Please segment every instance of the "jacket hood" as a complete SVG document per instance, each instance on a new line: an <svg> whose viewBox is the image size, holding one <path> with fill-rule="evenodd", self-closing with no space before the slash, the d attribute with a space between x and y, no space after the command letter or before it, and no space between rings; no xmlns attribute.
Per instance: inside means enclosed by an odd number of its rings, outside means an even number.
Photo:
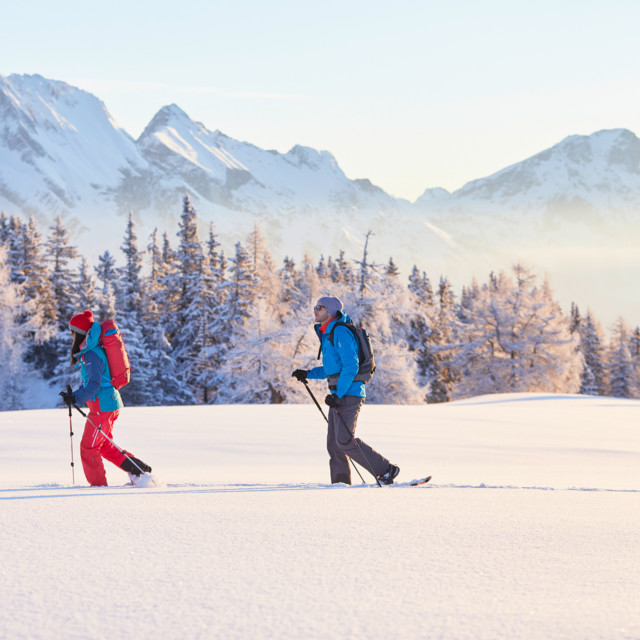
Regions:
<svg viewBox="0 0 640 640"><path fill-rule="evenodd" d="M99 322L95 321L94 322L89 330L85 339L80 345L81 349L79 353L80 354L84 353L89 350L94 348L98 345L101 333L101 326Z"/></svg>

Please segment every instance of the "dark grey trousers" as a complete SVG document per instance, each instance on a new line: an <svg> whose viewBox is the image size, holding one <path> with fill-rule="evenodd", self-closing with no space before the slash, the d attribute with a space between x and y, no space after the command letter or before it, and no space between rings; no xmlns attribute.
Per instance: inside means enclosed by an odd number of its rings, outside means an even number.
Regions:
<svg viewBox="0 0 640 640"><path fill-rule="evenodd" d="M364 398L349 395L341 397L339 408L329 408L328 425L327 448L330 458L330 471L332 483L342 482L351 485L351 470L348 458L352 459L367 471L372 472L377 477L385 472L389 464L388 460L360 439L354 437L358 416L364 402Z"/></svg>

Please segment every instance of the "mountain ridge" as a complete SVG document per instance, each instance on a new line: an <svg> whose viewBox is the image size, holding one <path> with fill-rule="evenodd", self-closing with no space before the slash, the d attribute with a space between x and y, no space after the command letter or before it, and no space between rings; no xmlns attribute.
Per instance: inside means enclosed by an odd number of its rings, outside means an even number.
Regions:
<svg viewBox="0 0 640 640"><path fill-rule="evenodd" d="M340 250L359 258L367 230L375 231L371 250L385 262L391 256L406 273L413 263L461 282L522 260L550 273L566 290L579 284L575 272L584 267L595 289L611 289L608 278L628 279L640 275L640 265L634 257L610 268L612 250L633 253L633 238L640 230L640 140L628 129L601 130L588 136L571 135L553 146L486 177L473 180L451 193L439 187L429 188L414 202L392 196L366 178L348 179L331 153L296 144L287 153L265 150L194 121L175 103L160 108L136 140L115 122L104 103L90 93L61 82L33 75L0 77L0 209L9 214L33 215L42 228L59 215L72 227L76 241L93 258L107 248L117 254L125 221L131 210L143 239L156 227L171 232L177 228L184 193L189 193L205 231L211 222L226 247L243 240L256 223L261 225L274 254L300 260L303 256L338 255Z"/></svg>

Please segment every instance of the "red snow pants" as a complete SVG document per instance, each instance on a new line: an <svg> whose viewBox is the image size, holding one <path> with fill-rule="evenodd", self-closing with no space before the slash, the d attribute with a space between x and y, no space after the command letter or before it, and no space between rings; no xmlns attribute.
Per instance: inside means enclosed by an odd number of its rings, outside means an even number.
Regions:
<svg viewBox="0 0 640 640"><path fill-rule="evenodd" d="M125 454L121 451L105 437L112 438L113 426L119 415L119 410L104 412L100 411L99 401L87 401L89 413L80 446L81 459L86 479L93 486L107 486L107 482L103 459L104 458L119 467L126 458ZM102 433L96 428L101 427Z"/></svg>

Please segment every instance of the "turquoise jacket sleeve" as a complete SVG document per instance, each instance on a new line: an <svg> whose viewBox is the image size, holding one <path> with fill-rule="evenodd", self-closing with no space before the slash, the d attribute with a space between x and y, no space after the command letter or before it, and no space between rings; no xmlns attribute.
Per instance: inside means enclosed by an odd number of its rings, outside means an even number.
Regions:
<svg viewBox="0 0 640 640"><path fill-rule="evenodd" d="M104 366L100 357L94 351L88 351L81 356L82 360L82 366L84 367L83 386L74 392L74 396L77 404L84 405L88 400L92 400L96 398L101 388Z"/></svg>

